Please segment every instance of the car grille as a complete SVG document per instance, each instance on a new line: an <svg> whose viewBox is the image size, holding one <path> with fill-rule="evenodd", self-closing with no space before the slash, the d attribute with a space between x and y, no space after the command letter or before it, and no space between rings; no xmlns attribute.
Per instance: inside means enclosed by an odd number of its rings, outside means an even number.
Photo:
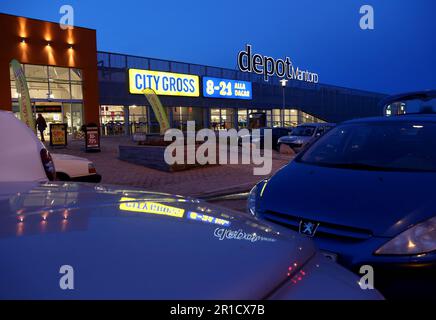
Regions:
<svg viewBox="0 0 436 320"><path fill-rule="evenodd" d="M361 241L366 240L372 237L372 232L368 230L352 227L329 223L324 222L315 220L320 223L316 233L315 237L338 238L345 239L351 241ZM305 218L295 216L271 211L266 211L260 215L263 217L263 218L275 223L282 225L286 227L294 230L298 232L301 220L305 220Z"/></svg>

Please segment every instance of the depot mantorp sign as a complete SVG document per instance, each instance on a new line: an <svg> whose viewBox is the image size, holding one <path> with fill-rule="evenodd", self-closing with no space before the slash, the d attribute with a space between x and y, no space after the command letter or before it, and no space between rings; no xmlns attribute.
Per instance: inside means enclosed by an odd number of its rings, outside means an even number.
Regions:
<svg viewBox="0 0 436 320"><path fill-rule="evenodd" d="M319 74L306 70L301 70L300 68L293 65L289 57L285 57L285 59L275 59L271 57L258 54L252 54L252 46L247 43L245 50L240 51L238 54L238 66L240 71L245 72L253 72L257 74L263 74L265 82L271 76L276 75L281 78L291 79L313 83L319 83Z"/></svg>

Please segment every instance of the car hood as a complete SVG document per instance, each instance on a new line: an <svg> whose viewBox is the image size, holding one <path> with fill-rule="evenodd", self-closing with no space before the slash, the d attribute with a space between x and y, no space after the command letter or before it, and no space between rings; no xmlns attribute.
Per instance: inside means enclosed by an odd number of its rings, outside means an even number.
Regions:
<svg viewBox="0 0 436 320"><path fill-rule="evenodd" d="M66 154L55 154L51 153L52 157L55 162L64 160L64 161L68 160L81 161L86 162L90 162L88 159L81 157L74 156Z"/></svg>
<svg viewBox="0 0 436 320"><path fill-rule="evenodd" d="M384 237L392 237L405 230L415 224L426 220L435 215L436 206L435 195L433 186L436 180L436 173L390 172L370 171L330 168L303 164L293 161L278 172L270 179L264 190L260 207L260 212L274 212L301 218L334 225L369 231L372 235Z"/></svg>
<svg viewBox="0 0 436 320"><path fill-rule="evenodd" d="M247 215L211 205L195 199L110 186L73 183L34 183L29 184L10 184L6 187L0 185L0 255L2 259L0 266L0 298L61 299L103 298L144 299L242 299L263 299L288 279L289 265L301 266L316 253L313 243L291 231ZM76 284L74 290L59 290L60 266L71 266Z"/></svg>

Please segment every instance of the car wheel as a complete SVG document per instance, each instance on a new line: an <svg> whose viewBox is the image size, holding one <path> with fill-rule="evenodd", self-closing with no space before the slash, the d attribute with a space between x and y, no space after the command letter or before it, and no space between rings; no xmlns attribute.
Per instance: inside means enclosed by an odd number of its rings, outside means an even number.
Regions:
<svg viewBox="0 0 436 320"><path fill-rule="evenodd" d="M61 172L56 172L56 180L63 181L70 181L71 179L68 174Z"/></svg>

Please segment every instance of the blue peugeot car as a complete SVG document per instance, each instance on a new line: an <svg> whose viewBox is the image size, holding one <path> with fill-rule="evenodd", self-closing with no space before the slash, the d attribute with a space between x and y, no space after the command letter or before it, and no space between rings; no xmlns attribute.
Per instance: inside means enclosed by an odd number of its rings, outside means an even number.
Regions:
<svg viewBox="0 0 436 320"><path fill-rule="evenodd" d="M436 106L435 97L415 97L400 102L397 116L367 118L344 122L317 140L268 180L259 182L249 194L248 209L253 215L286 226L314 239L325 255L357 272L364 264L373 267L375 284L386 297L436 297L436 114L407 114L408 106L420 106L420 110L427 112Z"/></svg>

